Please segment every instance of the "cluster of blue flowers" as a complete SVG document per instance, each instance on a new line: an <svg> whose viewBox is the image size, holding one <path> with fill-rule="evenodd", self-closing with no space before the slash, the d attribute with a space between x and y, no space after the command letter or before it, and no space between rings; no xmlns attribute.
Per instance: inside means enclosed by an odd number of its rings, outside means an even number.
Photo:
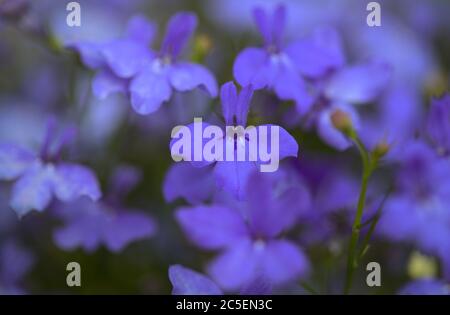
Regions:
<svg viewBox="0 0 450 315"><path fill-rule="evenodd" d="M406 36L401 44L391 43L401 37L366 27L354 37L360 58L346 46L345 28L330 24L312 28L298 36L288 36L290 5L253 6L252 18L263 44L235 50L229 76L221 84L205 57L211 50L211 39L194 35L200 20L194 12L182 11L171 16L161 37L156 24L141 14L129 17L124 33L99 39L71 39L54 48L57 52L75 57L89 74L87 101L74 110L83 116L77 121L51 109L27 116L8 107L0 122L6 129L18 130L6 122L15 120L25 124L26 142L18 131L7 137L0 127L0 181L0 203L14 210L20 220L9 225L20 226L35 209L59 223L51 231L53 242L62 251L82 250L90 254L102 247L118 255L132 242L147 239L160 239L164 246L185 246L194 253L171 256L166 249L163 260L174 294L268 294L282 292L303 293L307 292L342 293L346 272L351 286L354 262L362 262L369 254L374 261L400 251L392 272L406 272L410 248L440 261L426 277L413 277L410 283L392 286L400 294L449 294L450 272L450 92L428 99L422 107L425 73L436 74L433 62L418 53L412 39ZM155 164L148 172L142 169L161 158L168 161L174 141L166 141L173 121L189 124L199 112L204 118L201 129L210 125L227 126L276 126L279 130L279 170L272 173L259 172L262 161L173 161L162 176ZM31 266L34 258L12 238L0 244L0 292L22 293L18 283ZM161 190L164 205L149 197L145 202L153 207L171 208L171 226L155 212L151 215L138 203L131 202L133 193L155 179L160 187L148 189L143 195L147 197ZM125 156L131 132L163 142L164 152L157 143L149 156L132 157L125 163L112 155ZM103 156L99 151L106 150L107 138L121 128L129 132L121 148ZM21 9L0 5L0 16L19 20ZM247 151L246 139L228 138L236 154L240 145ZM188 115L178 120L168 110L177 111L180 104ZM132 106L120 112L111 103L118 101ZM179 229L187 242L167 240L176 237ZM387 15L385 23L395 25L395 19ZM345 270L342 263L348 256L350 268ZM357 148L362 158L362 171L357 160ZM411 47L411 61L403 47ZM108 108L100 109L100 102L107 102ZM160 42L159 49L153 49L153 42ZM201 104L202 109L194 108L193 102ZM186 125L194 131L196 122ZM353 252L362 244L361 253ZM323 269L329 276L322 280ZM93 138L100 132L100 141ZM81 94L77 89L68 93Z"/></svg>

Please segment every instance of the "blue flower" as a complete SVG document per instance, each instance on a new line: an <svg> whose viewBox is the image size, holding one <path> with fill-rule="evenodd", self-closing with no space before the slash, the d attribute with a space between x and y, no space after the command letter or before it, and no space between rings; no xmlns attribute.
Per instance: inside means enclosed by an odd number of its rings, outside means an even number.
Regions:
<svg viewBox="0 0 450 315"><path fill-rule="evenodd" d="M450 231L450 207L448 201L450 197L450 165L447 159L438 156L434 150L422 141L416 140L405 147L399 161L401 162L396 178L396 192L390 196L385 205L377 229L380 234L394 241L400 241L413 243L424 252L432 254L442 259L444 272L450 278L450 257L449 253Z"/></svg>
<svg viewBox="0 0 450 315"><path fill-rule="evenodd" d="M15 180L12 190L10 205L20 217L32 210L43 211L50 203L53 197L65 202L73 200L81 196L86 196L94 200L100 199L101 194L97 179L90 169L80 165L61 161L61 151L74 137L74 129L67 129L58 137L55 131L57 122L51 118L48 125L47 132L39 153L34 152L28 149L12 143L4 143L0 145L0 180Z"/></svg>
<svg viewBox="0 0 450 315"><path fill-rule="evenodd" d="M333 28L318 28L309 36L293 44L294 58L301 73L315 82L312 86L314 97L314 104L304 119L306 127L315 126L321 139L329 145L339 150L344 150L351 146L351 141L335 128L331 120L331 115L337 111L342 111L350 117L355 130L359 130L359 116L352 105L364 104L374 101L384 89L389 81L391 74L391 67L385 63L377 60L370 61L353 65L346 65L344 52L339 34Z"/></svg>
<svg viewBox="0 0 450 315"><path fill-rule="evenodd" d="M186 160L193 161L191 164L197 167L204 167L211 164L215 164L210 169L213 173L217 188L232 193L237 199L244 199L244 191L249 175L261 165L266 163L259 158L255 161L249 160L249 141L245 136L235 137L226 133L225 127L223 131L224 138L219 139L225 147L227 142L232 141L234 149L234 161L194 161L194 157L193 152L187 153L183 152L179 154ZM226 126L241 126L245 128L247 124L247 116L253 94L253 86L245 86L238 95L234 82L229 82L222 85L220 94L222 106L222 111ZM262 126L279 128L279 160L283 159L287 157L296 157L298 153L298 145L295 140L286 130L279 126L269 124L257 126L258 130ZM170 185L165 190L166 196L179 196L179 192L171 191L176 186ZM237 153L240 147L247 157L244 161L238 161ZM187 126L194 135L195 122ZM179 134L176 134L170 145L172 146ZM206 128L209 124L202 122L202 129ZM271 137L270 128L266 136ZM200 145L202 150L207 141ZM191 147L194 148L196 144L192 143ZM270 152L270 143L268 143L268 148ZM205 173L204 180L208 180ZM223 148L224 153L227 148Z"/></svg>
<svg viewBox="0 0 450 315"><path fill-rule="evenodd" d="M197 19L194 14L187 12L179 12L169 20L165 36L159 53L148 48L155 34L155 26L142 16L135 16L129 21L126 35L122 38L102 44L87 42L79 42L72 45L80 54L85 65L98 71L92 83L94 94L103 99L113 92L122 92L129 95L132 107L139 114L149 114L157 110L162 103L169 100L174 90L183 92L192 90L197 87L202 87L214 98L217 94L217 84L213 75L208 69L201 65L194 63L182 61L180 56L197 26Z"/></svg>
<svg viewBox="0 0 450 315"><path fill-rule="evenodd" d="M295 58L296 49L294 45L283 46L282 39L286 21L286 14L285 7L280 5L275 8L272 15L260 8L256 8L253 12L255 22L264 41L264 48L253 47L247 48L240 52L235 61L233 68L233 72L236 79L240 85L245 86L251 84L257 89L265 87L273 90L280 99L285 100L291 100L295 101L298 111L302 113L306 112L312 104L312 98L308 90L307 84L300 74Z"/></svg>
<svg viewBox="0 0 450 315"><path fill-rule="evenodd" d="M55 243L61 248L65 250L72 250L78 247L82 247L86 251L91 252L96 250L99 246L103 244L112 252L119 252L131 242L150 237L156 232L156 224L152 218L141 211L134 209L130 209L123 206L123 200L127 193L138 183L140 176L136 169L126 166L122 166L117 169L111 182L112 186L109 192L102 201L94 202L86 198L81 198L73 202L62 205L57 208L57 214L65 224L56 230L53 235Z"/></svg>
<svg viewBox="0 0 450 315"><path fill-rule="evenodd" d="M201 248L209 250L221 250L222 252L209 266L208 270L213 279L223 288L227 290L241 289L261 278L272 285L279 285L296 279L305 275L309 267L308 260L298 246L293 242L280 238L280 234L293 226L298 218L303 200L300 198L305 195L302 187L293 187L276 196L273 192L273 183L265 174L254 172L247 185L246 192L248 199L242 210L219 204L208 206L199 206L179 209L176 213L177 220L191 241Z"/></svg>

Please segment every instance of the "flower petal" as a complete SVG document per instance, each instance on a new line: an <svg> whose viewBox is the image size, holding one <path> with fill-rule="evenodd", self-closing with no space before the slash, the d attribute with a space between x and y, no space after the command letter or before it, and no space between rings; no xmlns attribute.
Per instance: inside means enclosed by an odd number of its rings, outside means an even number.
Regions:
<svg viewBox="0 0 450 315"><path fill-rule="evenodd" d="M127 84L126 80L119 78L107 70L101 70L94 77L92 82L92 86L93 94L100 99L104 99L111 94L117 92L126 93L127 89Z"/></svg>
<svg viewBox="0 0 450 315"><path fill-rule="evenodd" d="M236 113L237 98L238 98L237 90L234 82L230 81L222 85L220 91L220 97L222 109L223 116L227 125L233 125L233 118Z"/></svg>
<svg viewBox="0 0 450 315"><path fill-rule="evenodd" d="M93 214L87 215L83 213L79 213L68 221L65 226L57 228L54 232L53 235L54 242L62 249L68 251L73 250L79 247L83 248L86 252L93 252L100 246L102 239L102 227L101 222L103 221L103 217L96 210Z"/></svg>
<svg viewBox="0 0 450 315"><path fill-rule="evenodd" d="M233 247L236 241L246 237L248 232L243 219L239 212L235 210L220 206L198 206L189 208L182 208L176 212L176 219L183 229L189 239L193 241L198 246L205 249L215 249L232 246Z"/></svg>
<svg viewBox="0 0 450 315"><path fill-rule="evenodd" d="M372 62L372 63L357 65L345 68L339 71L332 77L327 86L325 92L327 97L333 100L342 101L350 103L364 103L369 102L376 98L387 84L391 74L391 69L387 64L376 62L378 63Z"/></svg>
<svg viewBox="0 0 450 315"><path fill-rule="evenodd" d="M166 29L166 33L163 41L161 51L163 55L167 54L176 59L185 47L194 32L197 25L197 19L196 15L190 12L179 12L171 17L169 21Z"/></svg>
<svg viewBox="0 0 450 315"><path fill-rule="evenodd" d="M297 111L301 114L305 113L311 106L313 102L313 97L309 91L305 82L298 72L290 59L286 54L282 56L271 59L271 70L274 74L273 87L278 97L282 100L292 100L296 102Z"/></svg>
<svg viewBox="0 0 450 315"><path fill-rule="evenodd" d="M141 115L149 114L156 111L160 107L162 103L169 100L172 92L167 77L161 74L155 74L151 69L147 68L139 74L132 80L129 88L131 96L131 103L134 110Z"/></svg>
<svg viewBox="0 0 450 315"><path fill-rule="evenodd" d="M267 65L269 57L265 50L258 48L254 48L250 47L252 48L247 48L238 54L234 63L233 69L233 73L236 80L241 86L246 86L252 84L255 89L259 89L269 84L270 81L267 72Z"/></svg>
<svg viewBox="0 0 450 315"><path fill-rule="evenodd" d="M125 211L121 213L113 214L113 217L104 222L103 235L105 244L110 251L115 252L121 251L125 246L131 242L152 236L156 230L156 224L150 217L139 212Z"/></svg>
<svg viewBox="0 0 450 315"><path fill-rule="evenodd" d="M259 143L263 143L266 145L268 152L272 152L272 144L271 139L274 128L278 128L278 139L274 139L278 142L279 154L279 159L281 160L288 157L298 157L298 146L297 142L293 136L289 134L290 133L280 126L271 124L266 124L264 125L257 126L259 139ZM267 135L266 137L262 137L263 133L262 131L262 127L265 127L267 131L266 133Z"/></svg>
<svg viewBox="0 0 450 315"><path fill-rule="evenodd" d="M36 156L32 152L14 144L5 143L0 145L0 179L5 180L10 180L15 178L19 176L36 160Z"/></svg>
<svg viewBox="0 0 450 315"><path fill-rule="evenodd" d="M156 33L157 29L156 24L145 17L144 15L139 14L132 17L127 24L126 37L134 40L142 45L148 46L152 41Z"/></svg>
<svg viewBox="0 0 450 315"><path fill-rule="evenodd" d="M208 267L208 272L215 281L223 288L229 290L236 290L252 282L256 278L258 261L258 256L255 254L252 242L248 239L237 242L212 262Z"/></svg>
<svg viewBox="0 0 450 315"><path fill-rule="evenodd" d="M309 192L299 183L292 187L281 192L274 193L277 189L276 184L281 179L266 173L254 172L249 178L246 189L247 202L246 213L248 217L248 223L254 235L263 238L273 238L288 228L295 224L302 210L309 209L311 202Z"/></svg>
<svg viewBox="0 0 450 315"><path fill-rule="evenodd" d="M54 190L56 197L60 200L65 202L74 200L82 196L86 196L95 201L101 197L101 193L99 185L95 175L91 170L86 167L80 165L67 163L62 163L56 166L56 171L54 179Z"/></svg>
<svg viewBox="0 0 450 315"><path fill-rule="evenodd" d="M130 39L122 39L109 42L102 47L101 52L110 68L114 74L121 78L129 78L136 74L144 66L150 63L153 58L153 53L143 44Z"/></svg>
<svg viewBox="0 0 450 315"><path fill-rule="evenodd" d="M265 245L263 257L261 258L262 272L267 279L274 284L281 284L289 281L293 281L300 277L305 276L309 269L309 264L308 260L302 251L295 245L292 242L281 240L271 241Z"/></svg>
<svg viewBox="0 0 450 315"><path fill-rule="evenodd" d="M172 293L174 295L219 295L223 294L219 287L210 279L204 275L184 267L180 265L173 265L169 267L169 278L173 286Z"/></svg>
<svg viewBox="0 0 450 315"><path fill-rule="evenodd" d="M339 68L344 64L344 54L341 40L336 30L329 28L321 28L314 31L312 35L308 37L292 43L288 45L284 51L285 51L297 68L303 75L315 78L325 75L331 70Z"/></svg>
<svg viewBox="0 0 450 315"><path fill-rule="evenodd" d="M12 189L12 195L10 205L20 217L32 210L42 211L47 207L51 200L52 196L54 169L50 166L45 166L39 163L35 163L32 167L28 168L24 174L17 180Z"/></svg>
<svg viewBox="0 0 450 315"><path fill-rule="evenodd" d="M193 63L188 63L185 62L181 63L176 63L170 68L169 77L170 82L174 89L183 92L192 90L197 87L202 87L209 93L211 97L216 97L218 88L216 81L212 73L205 67L201 65Z"/></svg>
<svg viewBox="0 0 450 315"><path fill-rule="evenodd" d="M229 192L236 198L239 200L245 200L245 189L249 176L253 171L258 170L257 164L256 162L238 161L218 161L215 165L214 170L214 174L216 182L217 189L223 189Z"/></svg>
<svg viewBox="0 0 450 315"><path fill-rule="evenodd" d="M68 45L68 48L75 50L79 54L84 65L91 69L97 69L103 66L105 63L104 59L101 53L101 49L102 45L96 43L86 42L81 41Z"/></svg>

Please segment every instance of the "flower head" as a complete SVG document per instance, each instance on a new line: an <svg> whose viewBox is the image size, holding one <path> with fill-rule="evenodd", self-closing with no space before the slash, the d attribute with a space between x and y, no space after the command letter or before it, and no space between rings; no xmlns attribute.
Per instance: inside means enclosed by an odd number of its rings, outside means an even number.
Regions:
<svg viewBox="0 0 450 315"><path fill-rule="evenodd" d="M213 173L217 188L222 189L233 194L237 199L245 199L245 188L249 175L255 170L268 163L272 163L272 161L263 161L260 157L254 157L250 149L251 145L248 135L245 131L247 121L247 117L253 93L253 89L252 85L244 87L238 94L236 87L233 82L229 82L222 85L220 93L222 106L222 110L226 126L222 128L222 136L213 138L211 141L217 141L216 147L223 147L222 152L225 152L231 148L232 161L227 159L217 160L209 160L195 161L194 152L177 152L186 161L191 161L192 165L199 167L203 167L213 164L210 169ZM259 149L262 150L261 146L261 142L266 143L266 148L273 154L270 140L272 135L271 127L278 129L278 139L276 139L279 151L278 153L279 160L289 157L296 157L298 153L298 146L295 140L286 130L279 126L269 124L248 128L255 128L259 143L253 139L254 143L260 145ZM202 122L198 123L195 122L187 126L192 135L198 127L203 132L210 125ZM202 153L209 141L202 139L203 143L195 143L194 136L191 139L191 148L199 147ZM170 146L172 147L182 132L181 130L175 134ZM238 155L242 151L244 158L240 159ZM266 132L266 138L261 130L263 128ZM206 181L208 176L202 176ZM166 190L166 194L173 194ZM174 191L173 195L179 194Z"/></svg>
<svg viewBox="0 0 450 315"><path fill-rule="evenodd" d="M257 89L265 87L272 89L279 98L283 100L291 100L295 101L298 111L303 113L309 108L312 103L312 97L308 91L306 82L302 77L293 59L294 57L291 53L290 46L284 47L282 44L282 37L285 25L286 13L284 6L279 5L275 9L272 15L261 8L256 8L253 13L254 19L260 33L264 41L264 48L259 48L253 47L244 49L236 58L233 68L234 75L239 84L243 86L251 84Z"/></svg>
<svg viewBox="0 0 450 315"><path fill-rule="evenodd" d="M290 241L280 238L281 233L295 224L299 214L299 204L306 200L300 199L306 195L302 187L297 186L287 190L279 196L274 195L272 189L273 182L261 174L255 172L247 184L248 200L242 212L228 206L217 204L210 206L200 206L189 208L182 208L176 212L176 218L189 238L198 246L204 249L215 250L222 250L222 254L211 263L208 269L211 276L222 287L229 290L239 289L260 278L265 280L275 285L287 282L305 274L308 268L308 262L305 256L297 245Z"/></svg>
<svg viewBox="0 0 450 315"><path fill-rule="evenodd" d="M85 196L97 201L101 195L99 185L95 176L90 169L80 165L61 161L61 153L64 147L70 143L74 136L74 130L70 128L65 130L60 135L56 133L56 123L55 119L50 119L48 124L47 131L39 152L34 152L26 148L10 143L0 144L0 179L7 180L15 180L12 190L10 205L21 217L33 209L43 211L50 203L53 197L65 202L74 200L80 196Z"/></svg>
<svg viewBox="0 0 450 315"><path fill-rule="evenodd" d="M123 38L100 44L88 42L79 42L72 45L81 55L84 64L93 69L98 70L93 82L93 91L99 98L104 98L113 92L121 92L129 95L132 107L139 114L149 114L157 110L162 103L169 100L174 90L183 92L192 90L197 87L203 87L213 98L217 93L217 84L214 77L208 69L201 65L194 63L182 61L180 57L194 31L197 24L197 17L191 12L181 12L176 14L169 20L165 36L159 53L148 48L156 32L156 27L143 16L135 16L129 21L127 31Z"/></svg>
<svg viewBox="0 0 450 315"><path fill-rule="evenodd" d="M126 166L119 167L113 176L110 190L103 200L93 203L90 199L82 198L68 204L62 205L57 208L57 216L61 218L65 224L54 232L54 241L61 249L70 250L80 247L89 252L96 250L101 245L105 245L110 251L115 252L121 251L130 243L134 241L150 237L156 232L156 224L152 218L141 211L134 209L130 209L123 206L123 199L128 192L136 185L139 180L140 175L136 169Z"/></svg>

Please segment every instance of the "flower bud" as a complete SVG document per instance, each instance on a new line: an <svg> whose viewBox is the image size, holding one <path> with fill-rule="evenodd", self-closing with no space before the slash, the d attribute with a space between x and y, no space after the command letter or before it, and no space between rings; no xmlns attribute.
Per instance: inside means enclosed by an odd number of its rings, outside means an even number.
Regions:
<svg viewBox="0 0 450 315"><path fill-rule="evenodd" d="M334 127L339 130L348 135L352 134L353 128L353 124L351 118L349 114L339 109L336 109L331 115L331 121Z"/></svg>
<svg viewBox="0 0 450 315"><path fill-rule="evenodd" d="M380 158L386 155L388 152L390 148L390 146L387 142L383 140L376 145L373 151L373 155L377 158Z"/></svg>

